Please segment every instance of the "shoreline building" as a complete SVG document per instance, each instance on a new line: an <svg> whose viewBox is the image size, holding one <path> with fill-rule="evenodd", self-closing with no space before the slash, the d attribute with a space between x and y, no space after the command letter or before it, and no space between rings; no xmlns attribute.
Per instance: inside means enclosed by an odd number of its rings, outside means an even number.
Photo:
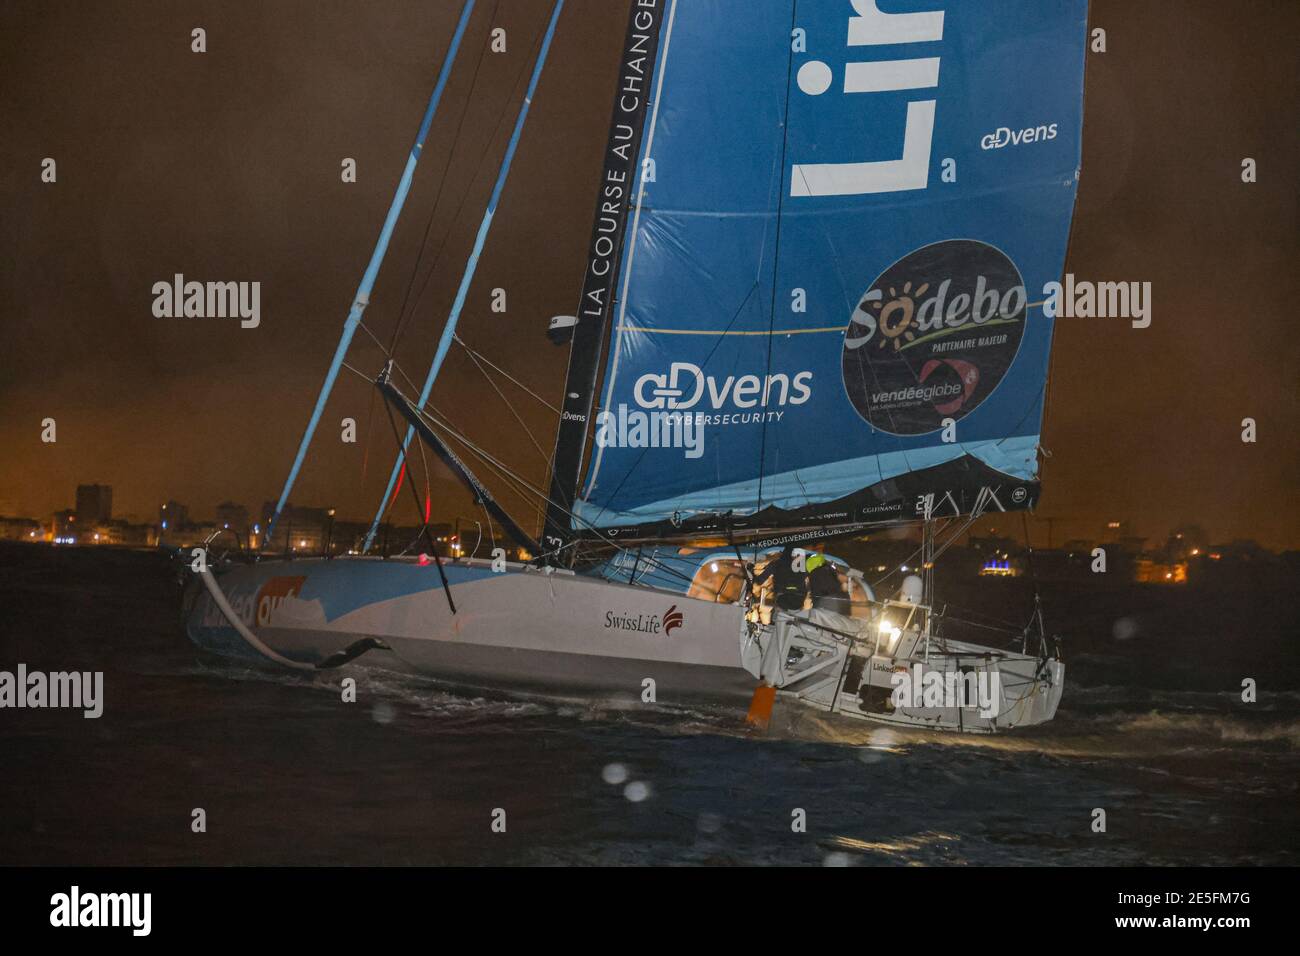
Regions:
<svg viewBox="0 0 1300 956"><path fill-rule="evenodd" d="M78 524L84 529L107 523L112 520L112 502L113 492L111 486L96 484L80 484L76 489L75 510Z"/></svg>

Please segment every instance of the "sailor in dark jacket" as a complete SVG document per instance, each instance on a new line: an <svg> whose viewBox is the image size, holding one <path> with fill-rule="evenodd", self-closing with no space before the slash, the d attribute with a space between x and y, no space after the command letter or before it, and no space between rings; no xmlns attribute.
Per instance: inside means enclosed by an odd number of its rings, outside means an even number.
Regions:
<svg viewBox="0 0 1300 956"><path fill-rule="evenodd" d="M838 574L831 563L825 560L822 554L812 554L807 559L805 565L808 574L814 607L834 612L846 616L850 615L850 602L841 584Z"/></svg>
<svg viewBox="0 0 1300 956"><path fill-rule="evenodd" d="M808 583L806 574L792 544L787 544L781 554L771 559L763 571L754 578L753 585L755 589L767 581L772 581L775 604L784 610L793 611L802 609L808 592Z"/></svg>

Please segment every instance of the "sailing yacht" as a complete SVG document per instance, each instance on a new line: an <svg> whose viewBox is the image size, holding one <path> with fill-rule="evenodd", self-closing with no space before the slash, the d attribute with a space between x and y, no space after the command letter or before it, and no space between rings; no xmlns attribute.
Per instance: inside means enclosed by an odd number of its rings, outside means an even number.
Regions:
<svg viewBox="0 0 1300 956"><path fill-rule="evenodd" d="M1034 508L1039 496L1038 461L1053 323L1041 294L1063 272L1081 156L1086 0L988 0L979 4L934 0L632 0L581 297L574 314L551 319L548 336L569 354L548 487L535 489L545 516L533 533L503 507L477 471L517 479L473 437L433 411L428 400L449 349L564 6L555 1L495 184L431 366L420 387L391 359L374 371L374 387L406 427L383 501L358 556L281 560L255 548L241 560L196 560L186 608L188 636L202 647L310 671L351 661L418 672L461 687L667 704L717 702L764 726L780 711L985 734L1050 721L1064 691L1064 665L1036 607L1010 648L961 641L933 589L934 562L982 514ZM433 452L530 559L510 562L504 554L457 557L375 554L376 532L414 449ZM904 525L923 531L916 561L877 582L830 553L823 558L839 591L832 604L779 600L758 582L770 561L793 561L792 574L833 541ZM363 314L475 3L466 0L418 135L264 540L271 539Z"/></svg>

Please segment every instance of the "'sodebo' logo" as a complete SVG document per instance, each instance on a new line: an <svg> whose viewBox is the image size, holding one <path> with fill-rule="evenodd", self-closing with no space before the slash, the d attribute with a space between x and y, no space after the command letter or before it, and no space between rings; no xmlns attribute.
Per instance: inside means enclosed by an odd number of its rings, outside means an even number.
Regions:
<svg viewBox="0 0 1300 956"><path fill-rule="evenodd" d="M866 291L852 315L845 331L841 369L846 392L857 413L872 426L893 435L917 435L940 428L944 418L959 420L979 406L1002 380L1016 355L1023 333L1027 296L1022 277L1014 263L996 247L974 240L945 240L914 251L887 268Z"/></svg>

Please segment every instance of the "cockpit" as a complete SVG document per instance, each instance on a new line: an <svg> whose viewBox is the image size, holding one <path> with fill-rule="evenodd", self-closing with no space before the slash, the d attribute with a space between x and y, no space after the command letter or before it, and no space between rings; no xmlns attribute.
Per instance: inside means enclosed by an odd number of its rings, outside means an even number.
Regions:
<svg viewBox="0 0 1300 956"><path fill-rule="evenodd" d="M751 579L761 578L769 563L781 554L781 547L742 551L684 547L661 547L652 549L622 552L595 571L607 580L666 588L696 599L731 604L742 603L746 597ZM871 618L875 601L874 593L861 574L840 558L809 549L801 553L809 566L810 580L815 572L818 581L810 585L803 604L804 608L825 607L845 615L864 620ZM768 622L775 602L771 584L762 584L749 599L763 624Z"/></svg>

